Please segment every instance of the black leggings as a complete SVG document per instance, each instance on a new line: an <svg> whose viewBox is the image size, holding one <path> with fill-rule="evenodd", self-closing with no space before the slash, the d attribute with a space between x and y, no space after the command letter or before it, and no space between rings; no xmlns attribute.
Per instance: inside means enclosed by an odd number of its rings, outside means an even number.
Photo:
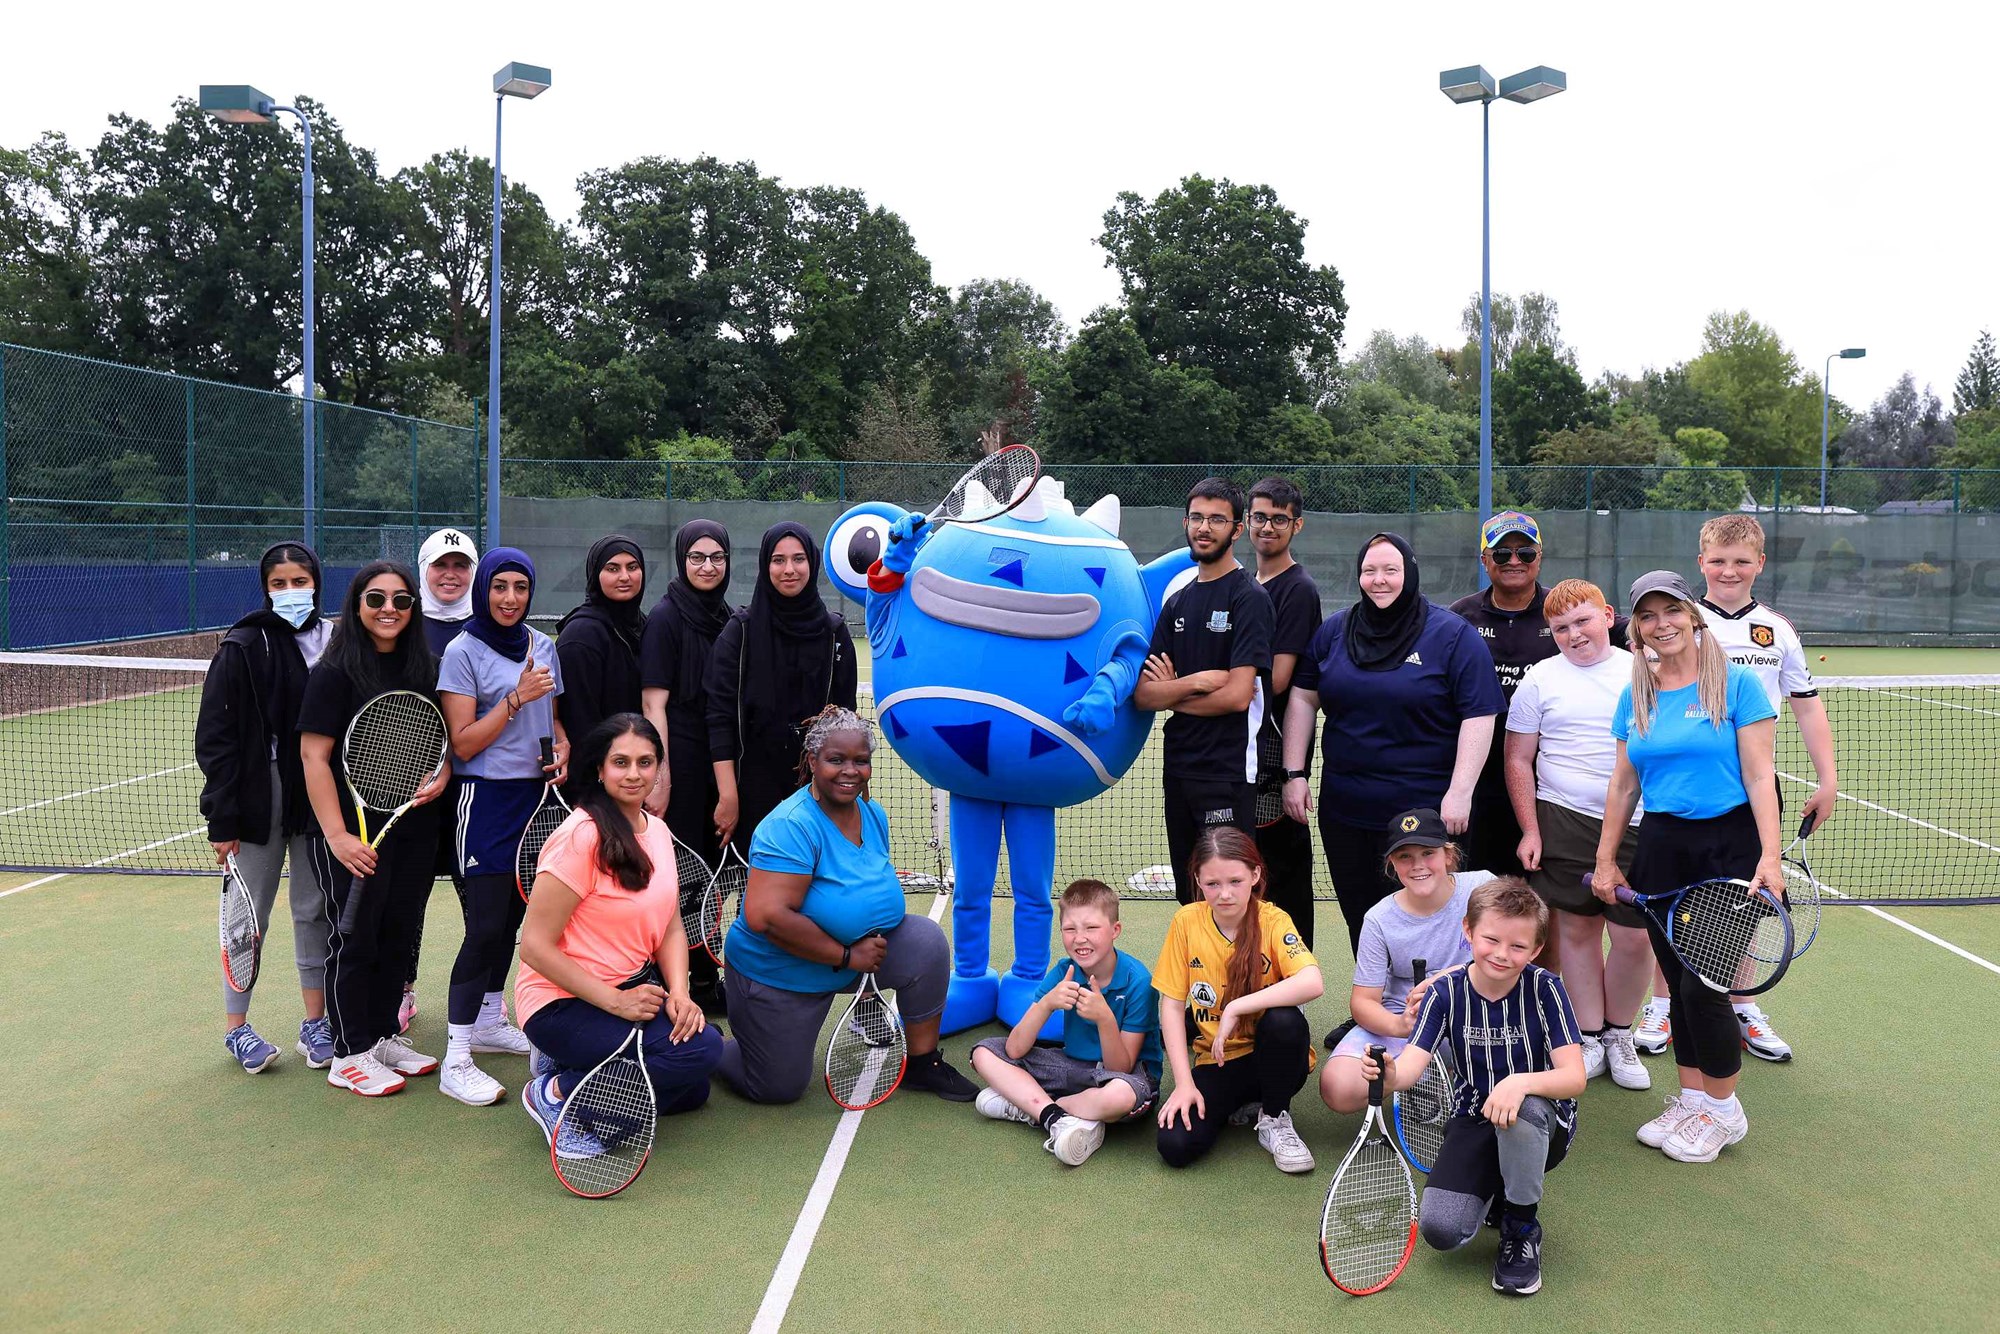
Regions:
<svg viewBox="0 0 2000 1334"><path fill-rule="evenodd" d="M1662 892L1714 877L1750 878L1755 869L1761 845L1752 808L1747 803L1710 819L1688 819L1648 810L1639 827L1637 849L1627 878L1639 893ZM1659 926L1648 916L1645 924L1668 988L1675 1064L1718 1079L1735 1076L1741 1069L1742 1034L1728 995L1714 990L1681 964Z"/></svg>
<svg viewBox="0 0 2000 1334"><path fill-rule="evenodd" d="M1350 940L1350 951L1358 954L1358 943L1364 916L1377 902L1394 892L1397 883L1389 878L1384 866L1389 836L1385 830L1345 824L1329 817L1325 797L1321 798L1318 821L1323 851Z"/></svg>
<svg viewBox="0 0 2000 1334"><path fill-rule="evenodd" d="M1170 1167L1186 1167L1207 1154L1218 1140L1233 1111L1256 1101L1268 1116L1288 1111L1291 1100L1303 1086L1310 1070L1311 1036L1302 1009L1291 1005L1264 1010L1254 1026L1254 1050L1223 1065L1205 1064L1193 1067L1193 1081L1202 1098L1205 1111L1188 1110L1193 1128L1185 1128L1180 1121L1158 1130L1157 1145L1161 1157Z"/></svg>
<svg viewBox="0 0 2000 1334"><path fill-rule="evenodd" d="M1255 837L1255 785L1247 782L1213 781L1167 776L1162 779L1165 824L1171 865L1175 876L1177 902L1185 906L1202 898L1189 870L1196 841L1207 828L1227 824Z"/></svg>
<svg viewBox="0 0 2000 1334"><path fill-rule="evenodd" d="M452 969L447 1015L450 1024L470 1025L477 1021L484 995L503 990L526 905L521 897L513 871L504 874L466 877L462 880L465 936Z"/></svg>
<svg viewBox="0 0 2000 1334"><path fill-rule="evenodd" d="M335 1057L348 1057L369 1050L376 1042L397 1032L397 1014L413 944L421 928L422 893L431 879L436 803L410 811L378 848L376 874L359 881L333 856L324 838L314 834L308 850L332 923L327 970L328 1011ZM351 927L343 932L340 922L352 903Z"/></svg>
<svg viewBox="0 0 2000 1334"><path fill-rule="evenodd" d="M1308 950L1313 947L1315 907L1313 897L1313 873L1311 839L1308 826L1282 815L1274 824L1255 830L1256 844L1266 863L1268 899L1291 917Z"/></svg>

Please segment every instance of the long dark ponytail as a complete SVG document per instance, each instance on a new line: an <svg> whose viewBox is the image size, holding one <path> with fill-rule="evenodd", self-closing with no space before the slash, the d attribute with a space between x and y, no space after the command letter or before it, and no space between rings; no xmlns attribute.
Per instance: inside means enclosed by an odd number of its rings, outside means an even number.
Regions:
<svg viewBox="0 0 2000 1334"><path fill-rule="evenodd" d="M625 814L601 782L601 769L614 743L621 737L636 734L651 745L657 761L664 763L664 746L654 725L639 713L621 712L607 717L592 728L579 745L571 767L583 777L577 805L595 821L598 834L598 859L600 868L626 890L636 892L647 888L653 873L653 863Z"/></svg>

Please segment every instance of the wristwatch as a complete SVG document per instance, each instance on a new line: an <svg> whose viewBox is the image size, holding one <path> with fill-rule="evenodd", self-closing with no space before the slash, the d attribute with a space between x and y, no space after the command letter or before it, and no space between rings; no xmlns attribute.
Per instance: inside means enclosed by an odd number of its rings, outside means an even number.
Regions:
<svg viewBox="0 0 2000 1334"><path fill-rule="evenodd" d="M1295 779L1309 779L1311 771L1304 769L1287 769L1283 771L1283 778L1288 781Z"/></svg>

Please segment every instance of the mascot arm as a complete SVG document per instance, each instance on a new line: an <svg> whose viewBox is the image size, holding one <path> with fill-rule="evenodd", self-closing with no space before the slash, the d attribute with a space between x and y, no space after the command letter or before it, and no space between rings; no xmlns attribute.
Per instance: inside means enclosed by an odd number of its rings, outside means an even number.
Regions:
<svg viewBox="0 0 2000 1334"><path fill-rule="evenodd" d="M1108 731L1114 723L1117 709L1131 699L1145 661L1150 641L1136 629L1129 626L1116 633L1109 658L1098 670L1082 696L1064 711L1063 721L1082 735L1091 736Z"/></svg>
<svg viewBox="0 0 2000 1334"><path fill-rule="evenodd" d="M900 586L902 576L907 575L924 543L929 540L933 530L925 515L912 513L899 518L890 526L888 547L869 573L870 586L879 592L894 591L877 587L877 570L882 571L882 577L895 576L895 586Z"/></svg>

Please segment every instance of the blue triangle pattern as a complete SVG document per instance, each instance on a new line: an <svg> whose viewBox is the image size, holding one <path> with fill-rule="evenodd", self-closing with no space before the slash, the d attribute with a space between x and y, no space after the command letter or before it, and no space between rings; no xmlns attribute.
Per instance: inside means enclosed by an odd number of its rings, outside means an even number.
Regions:
<svg viewBox="0 0 2000 1334"><path fill-rule="evenodd" d="M892 737L897 740L905 739L908 735L907 729L903 727L892 712L888 715L886 720Z"/></svg>
<svg viewBox="0 0 2000 1334"><path fill-rule="evenodd" d="M990 774L989 754L991 721L983 721L970 724L936 725L933 730L964 761L982 775Z"/></svg>
<svg viewBox="0 0 2000 1334"><path fill-rule="evenodd" d="M1103 586L1107 572L1107 568L1100 567L1096 568L1086 567L1085 572L1099 587Z"/></svg>
<svg viewBox="0 0 2000 1334"><path fill-rule="evenodd" d="M900 637L898 637L889 656L893 659L906 657L908 652L904 640Z"/></svg>
<svg viewBox="0 0 2000 1334"><path fill-rule="evenodd" d="M1019 560L1014 560L992 571L992 577L1009 582L1019 587L1024 585L1024 569L1023 562Z"/></svg>
<svg viewBox="0 0 2000 1334"><path fill-rule="evenodd" d="M1038 729L1030 729L1028 749L1029 759L1061 749L1061 744Z"/></svg>
<svg viewBox="0 0 2000 1334"><path fill-rule="evenodd" d="M1065 653L1064 683L1068 684L1086 678L1091 674L1071 655Z"/></svg>

